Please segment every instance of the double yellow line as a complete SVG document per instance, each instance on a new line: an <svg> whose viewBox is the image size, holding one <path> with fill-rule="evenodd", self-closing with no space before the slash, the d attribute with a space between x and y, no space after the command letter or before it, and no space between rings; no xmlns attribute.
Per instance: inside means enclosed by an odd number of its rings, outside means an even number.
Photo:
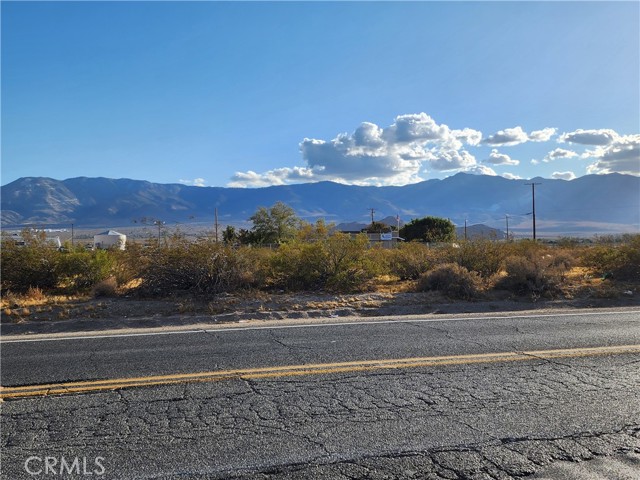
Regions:
<svg viewBox="0 0 640 480"><path fill-rule="evenodd" d="M621 346L529 351L431 357L419 357L396 359L355 361L334 363L312 364L229 370L113 379L10 387L0 387L0 399L31 397L108 391L134 387L142 387L197 382L213 382L234 379L254 379L370 371L386 369L401 369L436 366L521 361L540 359L550 360L559 358L622 354L640 354L640 345Z"/></svg>

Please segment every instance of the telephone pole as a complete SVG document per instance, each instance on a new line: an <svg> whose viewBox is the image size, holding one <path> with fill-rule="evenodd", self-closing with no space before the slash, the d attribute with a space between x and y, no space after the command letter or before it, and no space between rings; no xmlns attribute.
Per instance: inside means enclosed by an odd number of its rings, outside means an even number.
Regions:
<svg viewBox="0 0 640 480"><path fill-rule="evenodd" d="M218 210L216 207L214 211L215 217L215 241L217 244L218 240Z"/></svg>
<svg viewBox="0 0 640 480"><path fill-rule="evenodd" d="M509 218L508 214L505 215L506 223L506 240L509 241Z"/></svg>
<svg viewBox="0 0 640 480"><path fill-rule="evenodd" d="M373 226L374 220L374 215L375 211L374 208L371 208L369 209L371 213L371 223Z"/></svg>
<svg viewBox="0 0 640 480"><path fill-rule="evenodd" d="M464 239L467 240L467 220L465 217L464 230Z"/></svg>
<svg viewBox="0 0 640 480"><path fill-rule="evenodd" d="M532 212L533 234L533 239L535 242L536 238L536 220L535 199L535 187L536 185L540 185L542 183L532 183L534 182L526 184L524 185L531 185L532 189Z"/></svg>

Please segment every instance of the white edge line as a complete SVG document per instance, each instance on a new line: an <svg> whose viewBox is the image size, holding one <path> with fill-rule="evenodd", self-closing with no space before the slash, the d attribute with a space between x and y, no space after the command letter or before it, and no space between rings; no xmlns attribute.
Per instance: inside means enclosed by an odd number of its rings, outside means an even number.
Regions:
<svg viewBox="0 0 640 480"><path fill-rule="evenodd" d="M593 312L573 313L526 315L506 316L472 317L428 318L393 320L383 320L340 322L305 324L235 327L212 329L202 329L178 331L114 334L44 338L39 338L12 340L1 340L0 344L58 341L73 340L98 339L129 337L204 333L219 333L252 330L266 330L300 328L309 328L366 325L387 324L427 323L457 321L486 320L509 320L529 318L539 318L585 316L612 315L627 315L640 314L640 311L625 311L623 312Z"/></svg>

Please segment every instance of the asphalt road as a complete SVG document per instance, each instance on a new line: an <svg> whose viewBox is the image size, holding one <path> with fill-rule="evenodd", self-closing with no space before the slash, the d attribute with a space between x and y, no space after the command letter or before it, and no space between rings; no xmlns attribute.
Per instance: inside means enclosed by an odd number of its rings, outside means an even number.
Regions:
<svg viewBox="0 0 640 480"><path fill-rule="evenodd" d="M635 471L635 454L640 453L640 355L637 350L593 353L578 349L640 345L640 311L620 311L531 316L419 319L351 324L300 325L283 328L233 328L145 335L46 339L4 339L1 347L3 387L82 382L87 391L74 394L7 399L2 406L2 478L34 478L25 471L25 462L32 456L31 470L37 470L39 457L87 459L90 468L99 456L104 467L102 478L367 478L513 478L536 473L541 475L559 460L580 460L624 454L624 472ZM87 389L109 379L171 377L167 384L123 389ZM190 373L239 371L245 373L194 383ZM315 370L281 370L310 364L321 365ZM528 351L526 358L490 355ZM564 355L547 357L541 351L564 350ZM397 359L424 359L407 366ZM249 368L269 373L248 374ZM425 358L449 359L429 363Z"/></svg>

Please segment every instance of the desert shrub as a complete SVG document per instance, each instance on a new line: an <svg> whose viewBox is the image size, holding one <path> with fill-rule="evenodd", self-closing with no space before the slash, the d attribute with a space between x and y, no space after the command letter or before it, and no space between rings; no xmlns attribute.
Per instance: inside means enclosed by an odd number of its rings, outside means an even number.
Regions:
<svg viewBox="0 0 640 480"><path fill-rule="evenodd" d="M556 257L550 254L542 255L531 254L523 256L511 256L506 259L505 264L506 275L496 284L497 288L508 290L520 295L529 294L536 296L552 296L559 293L561 284L564 280L564 276L569 267L565 257Z"/></svg>
<svg viewBox="0 0 640 480"><path fill-rule="evenodd" d="M38 287L29 287L24 295L24 299L29 301L36 302L41 302L45 300L46 296L42 289Z"/></svg>
<svg viewBox="0 0 640 480"><path fill-rule="evenodd" d="M67 290L75 292L89 289L112 274L113 258L110 251L104 250L86 250L82 247L71 251L60 253L58 268L58 283Z"/></svg>
<svg viewBox="0 0 640 480"><path fill-rule="evenodd" d="M600 274L610 274L614 279L625 280L640 279L640 235L630 236L625 238L626 242L621 245L612 245L600 244L586 249L581 256L581 260L584 266L591 268Z"/></svg>
<svg viewBox="0 0 640 480"><path fill-rule="evenodd" d="M32 288L38 288L46 291L56 288L58 281L58 277L60 254L46 239L44 232L35 232L26 230L22 232L22 237L25 241L24 247L12 240L3 241L0 255L2 267L2 278L1 283L3 291L10 290L21 294Z"/></svg>
<svg viewBox="0 0 640 480"><path fill-rule="evenodd" d="M275 286L289 290L307 290L325 287L327 277L326 266L326 251L324 242L307 243L302 241L293 241L288 243L281 245L271 258L270 267L271 281Z"/></svg>
<svg viewBox="0 0 640 480"><path fill-rule="evenodd" d="M531 257L537 255L542 255L542 253L548 249L542 243L528 239L524 239L514 242L510 242L503 245L505 256L505 258L511 256L524 256Z"/></svg>
<svg viewBox="0 0 640 480"><path fill-rule="evenodd" d="M417 287L418 291L426 291L433 290L442 292L451 298L470 299L478 296L480 292L482 283L481 279L476 272L471 272L467 269L455 263L446 263L438 266L424 274L420 277Z"/></svg>
<svg viewBox="0 0 640 480"><path fill-rule="evenodd" d="M111 274L115 279L118 286L126 285L130 282L140 277L142 271L149 261L151 251L146 248L141 244L133 242L128 242L125 250L109 250L112 260Z"/></svg>
<svg viewBox="0 0 640 480"><path fill-rule="evenodd" d="M376 262L377 249L369 249L369 243L366 235L359 235L355 237L341 233L334 233L308 242L301 240L296 240L281 245L274 254L271 261L271 278L273 285L291 290L326 289L338 292L348 292L357 291L365 288L366 282L379 273L384 268Z"/></svg>
<svg viewBox="0 0 640 480"><path fill-rule="evenodd" d="M580 243L580 239L579 238L571 237L560 237L557 242L558 246L564 248L573 248L577 247Z"/></svg>
<svg viewBox="0 0 640 480"><path fill-rule="evenodd" d="M148 261L142 268L140 272L141 283L139 289L142 294L156 296L167 296L174 293L185 292L196 294L213 294L233 291L247 285L250 275L251 268L235 250L229 246L206 239L201 239L195 242L189 242L183 239L173 239L165 244L151 247L148 257Z"/></svg>
<svg viewBox="0 0 640 480"><path fill-rule="evenodd" d="M118 285L115 277L109 277L99 282L93 287L92 291L94 298L107 297L115 297L117 294L117 289Z"/></svg>
<svg viewBox="0 0 640 480"><path fill-rule="evenodd" d="M483 277L487 278L499 272L502 268L503 263L506 256L505 244L500 243L487 240L474 240L472 241L463 241L459 245L448 247L445 254L448 262L457 264L467 269L467 270L476 272Z"/></svg>
<svg viewBox="0 0 640 480"><path fill-rule="evenodd" d="M409 242L400 245L396 248L390 251L389 258L389 267L390 273L397 276L402 280L413 280L417 279L436 263L434 251L424 244L413 242Z"/></svg>
<svg viewBox="0 0 640 480"><path fill-rule="evenodd" d="M262 288L268 285L270 273L270 262L274 254L274 250L267 248L251 246L241 246L235 250L239 263L239 267L240 283L242 287L255 288Z"/></svg>
<svg viewBox="0 0 640 480"><path fill-rule="evenodd" d="M339 292L346 292L362 290L365 286L366 282L380 273L380 266L376 264L369 253L369 239L364 233L354 237L341 233L335 233L326 240L327 264L327 279L326 286L331 290Z"/></svg>
<svg viewBox="0 0 640 480"><path fill-rule="evenodd" d="M549 253L550 263L552 267L560 269L560 271L567 271L576 265L576 260L572 249L564 248L566 249L560 249Z"/></svg>

